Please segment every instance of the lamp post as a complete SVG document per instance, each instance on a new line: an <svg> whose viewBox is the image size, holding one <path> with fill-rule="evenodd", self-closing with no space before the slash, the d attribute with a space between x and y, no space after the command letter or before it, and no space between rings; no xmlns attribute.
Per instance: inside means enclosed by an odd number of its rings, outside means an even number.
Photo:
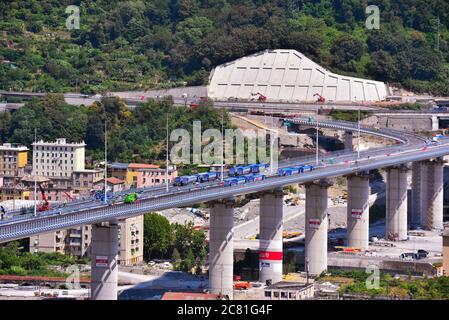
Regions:
<svg viewBox="0 0 449 320"><path fill-rule="evenodd" d="M165 174L166 188L166 192L170 191L169 190L168 175L169 157L169 120L168 113L167 111L166 118L166 170Z"/></svg>
<svg viewBox="0 0 449 320"><path fill-rule="evenodd" d="M35 165L33 169L34 173L34 216L37 216L37 164L35 154L33 158L33 163L35 163ZM35 135L35 143L34 147L36 147L37 139L37 131L36 127L34 131Z"/></svg>
<svg viewBox="0 0 449 320"><path fill-rule="evenodd" d="M104 157L104 203L107 204L107 116L105 113L105 138Z"/></svg>
<svg viewBox="0 0 449 320"><path fill-rule="evenodd" d="M319 162L319 123L317 118L316 120L316 166L318 166Z"/></svg>
<svg viewBox="0 0 449 320"><path fill-rule="evenodd" d="M222 148L221 163L221 173L220 180L223 181L224 179L224 154L225 150L224 131L224 107L222 107L221 127Z"/></svg>
<svg viewBox="0 0 449 320"><path fill-rule="evenodd" d="M361 118L360 111L360 106L358 109L358 143L357 158L360 159L360 146L361 132L360 119L361 121L360 116Z"/></svg>

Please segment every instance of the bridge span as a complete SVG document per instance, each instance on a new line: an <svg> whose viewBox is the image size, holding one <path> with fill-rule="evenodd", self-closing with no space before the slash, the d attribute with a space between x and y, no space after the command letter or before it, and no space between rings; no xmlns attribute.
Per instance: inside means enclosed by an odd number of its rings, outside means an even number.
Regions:
<svg viewBox="0 0 449 320"><path fill-rule="evenodd" d="M449 140L445 139L435 143L429 143L426 139L410 133L361 127L359 132L397 141L396 145L360 152L353 152L327 156L335 160L333 164L319 165L314 171L290 176L269 176L266 180L229 187L214 184L181 189L171 188L168 193L162 190L148 194L138 202L131 204L119 203L113 206L101 205L79 205L63 210L53 210L42 216L27 216L0 222L0 242L24 238L29 236L88 224L92 224L92 299L117 299L117 220L136 216L149 212L207 202L211 205L209 271L209 284L211 292L225 294L232 298L232 269L234 196L259 192L261 198L260 219L260 281L280 282L282 275L282 188L287 185L300 183L306 185L306 213L305 254L310 274L318 275L327 269L327 200L328 178L343 176L348 178L348 238L352 246L367 249L368 241L369 171L381 168L387 168L387 213L386 234L390 240L404 240L407 235L407 163L413 163L413 215L411 223L421 226L426 229L443 229L443 157L449 154ZM305 119L284 119L297 125L325 127L354 133L360 129L353 123L332 121L316 122ZM299 164L293 160L283 162L283 167Z"/></svg>

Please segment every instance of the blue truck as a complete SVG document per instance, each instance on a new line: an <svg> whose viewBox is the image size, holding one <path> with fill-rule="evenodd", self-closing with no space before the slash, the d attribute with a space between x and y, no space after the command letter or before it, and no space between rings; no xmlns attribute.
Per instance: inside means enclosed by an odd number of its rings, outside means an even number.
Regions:
<svg viewBox="0 0 449 320"><path fill-rule="evenodd" d="M197 180L198 179L196 175L192 175L190 176L184 176L176 177L175 180L174 185L177 186L184 186L195 183Z"/></svg>

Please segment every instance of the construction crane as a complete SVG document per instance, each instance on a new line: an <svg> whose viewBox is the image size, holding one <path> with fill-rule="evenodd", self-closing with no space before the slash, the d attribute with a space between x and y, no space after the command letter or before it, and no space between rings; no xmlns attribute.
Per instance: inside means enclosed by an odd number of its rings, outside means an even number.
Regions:
<svg viewBox="0 0 449 320"><path fill-rule="evenodd" d="M47 195L46 195L44 190L40 182L38 182L38 184L42 197L43 201L44 202L38 205L37 206L37 211L41 212L50 210L50 204L48 201Z"/></svg>
<svg viewBox="0 0 449 320"><path fill-rule="evenodd" d="M327 100L321 95L322 94L316 93L312 96L314 97L316 96L318 97L317 102L323 103Z"/></svg>
<svg viewBox="0 0 449 320"><path fill-rule="evenodd" d="M261 102L265 102L268 99L267 96L264 95L259 92L258 92L254 94L253 93L250 95L254 96L258 96L258 100Z"/></svg>
<svg viewBox="0 0 449 320"><path fill-rule="evenodd" d="M72 201L73 201L74 198L67 192L64 192L65 196Z"/></svg>

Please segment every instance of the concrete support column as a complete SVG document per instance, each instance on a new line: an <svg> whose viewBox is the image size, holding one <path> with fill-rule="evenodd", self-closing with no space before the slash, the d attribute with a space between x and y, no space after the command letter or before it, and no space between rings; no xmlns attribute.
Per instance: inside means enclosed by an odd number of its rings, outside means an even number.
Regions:
<svg viewBox="0 0 449 320"><path fill-rule="evenodd" d="M305 224L305 260L306 272L308 271L312 275L320 275L322 272L327 270L328 229L328 217L327 213L328 203L328 190L329 184L326 180L321 182L308 184L306 186Z"/></svg>
<svg viewBox="0 0 449 320"><path fill-rule="evenodd" d="M400 166L398 167L392 167L387 169L387 179L386 202L386 238L393 241L407 240L407 166Z"/></svg>
<svg viewBox="0 0 449 320"><path fill-rule="evenodd" d="M427 161L423 163L423 167L426 172L425 179L422 181L423 187L426 191L425 196L422 200L421 210L421 224L424 229L429 230L436 229L438 230L443 229L443 195L444 191L443 187L444 179L444 163L443 159L439 158L432 161Z"/></svg>
<svg viewBox="0 0 449 320"><path fill-rule="evenodd" d="M260 231L259 242L260 246L259 253L259 281L265 284L268 279L272 283L276 283L282 281L283 244L282 240L283 224L283 191L282 189L262 194L260 198Z"/></svg>
<svg viewBox="0 0 449 320"><path fill-rule="evenodd" d="M438 117L434 115L431 117L432 127L432 131L438 131L439 129L439 117Z"/></svg>
<svg viewBox="0 0 449 320"><path fill-rule="evenodd" d="M231 299L233 298L233 225L234 203L231 199L220 202L215 202L211 203L209 240L209 288L211 293L226 295Z"/></svg>
<svg viewBox="0 0 449 320"><path fill-rule="evenodd" d="M422 200L425 195L426 190L423 186L423 181L427 180L426 175L426 171L423 167L423 162L413 162L412 167L412 187L411 189L412 205L410 217L410 224L413 226L420 226L421 224Z"/></svg>
<svg viewBox="0 0 449 320"><path fill-rule="evenodd" d="M348 198L347 211L347 232L348 246L362 249L363 250L367 250L369 245L369 197L370 193L369 178L370 178L369 174L361 174L357 175L351 175L347 177Z"/></svg>
<svg viewBox="0 0 449 320"><path fill-rule="evenodd" d="M351 131L346 131L344 134L344 146L345 150L348 150L352 151L353 149L353 132Z"/></svg>
<svg viewBox="0 0 449 320"><path fill-rule="evenodd" d="M117 300L118 274L118 225L116 221L112 222L95 225L92 225L91 252L91 300Z"/></svg>

